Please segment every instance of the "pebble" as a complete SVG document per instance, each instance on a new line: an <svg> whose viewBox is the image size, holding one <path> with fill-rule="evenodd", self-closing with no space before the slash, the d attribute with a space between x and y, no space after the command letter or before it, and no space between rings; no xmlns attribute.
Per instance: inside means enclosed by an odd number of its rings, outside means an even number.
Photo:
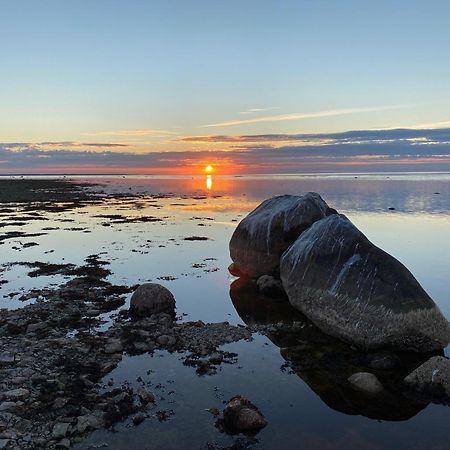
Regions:
<svg viewBox="0 0 450 450"><path fill-rule="evenodd" d="M149 403L155 403L155 397L153 393L144 388L141 388L138 392L139 400L140 398L141 403L145 405Z"/></svg>
<svg viewBox="0 0 450 450"><path fill-rule="evenodd" d="M56 439L62 438L66 436L69 428L70 424L65 422L59 422L54 425L52 432L52 437Z"/></svg>
<svg viewBox="0 0 450 450"><path fill-rule="evenodd" d="M142 413L138 413L132 417L132 420L135 425L139 425L141 423L145 420L145 415Z"/></svg>
<svg viewBox="0 0 450 450"><path fill-rule="evenodd" d="M12 401L16 401L25 399L29 397L30 393L29 389L19 388L18 389L10 390L6 392L3 394L5 398Z"/></svg>

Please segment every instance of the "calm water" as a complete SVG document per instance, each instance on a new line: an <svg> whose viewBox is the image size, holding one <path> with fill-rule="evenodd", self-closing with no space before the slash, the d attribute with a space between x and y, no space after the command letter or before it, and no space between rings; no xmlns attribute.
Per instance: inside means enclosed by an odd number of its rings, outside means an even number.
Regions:
<svg viewBox="0 0 450 450"><path fill-rule="evenodd" d="M448 284L450 265L450 174L346 175L219 177L105 177L90 179L103 184L102 189L112 192L172 193L166 198L143 197L141 201L114 200L100 207L91 206L62 214L46 213L45 220L31 222L22 228L28 232L39 232L44 227L60 227L44 236L9 240L1 246L0 265L15 261L37 261L81 263L89 254L98 253L111 262L111 281L130 285L152 280L167 286L176 296L178 314L185 320L222 321L244 323L239 314L245 306L239 298L230 299L230 285L234 280L225 269L229 266L228 243L237 222L265 198L283 193L300 194L307 191L318 191L330 205L346 215L376 244L397 258L409 268L450 320L450 303ZM167 423L149 419L136 428L125 423L118 426L119 433L99 431L90 436L79 449L105 442L112 449L166 449L199 448L211 441L230 446L236 438L219 433L214 426L214 418L204 409L214 407L223 408L223 401L236 394L247 396L259 407L268 419L269 425L256 436L255 448L276 449L301 449L450 448L450 409L445 406L408 404L376 406L384 410L382 414L372 414L372 405L356 404L344 396L337 401L332 397L336 389L330 380L332 368L320 362L326 349L307 344L308 350L295 356L297 362L316 360L318 368L314 373L305 369L292 373L283 366L292 355L280 342L256 335L254 341L226 345L225 349L239 353L237 365L223 365L217 375L199 378L191 368L183 366L177 354L160 353L126 358L110 376L117 382L126 381L137 386L138 376L157 393L159 407L173 409L174 414ZM5 269L2 275L9 283L0 286L0 307L12 308L24 306L19 295L32 288L61 283L63 277L28 278L26 268L15 266ZM162 222L118 224L108 227L102 226L107 220L95 216L115 213L131 216L151 215L162 218ZM208 241L183 241L184 237L193 235L210 237ZM387 420L389 409L398 410L401 420ZM40 245L23 249L21 244L32 241ZM74 220L61 223L61 218ZM74 227L84 230L70 231Z"/></svg>

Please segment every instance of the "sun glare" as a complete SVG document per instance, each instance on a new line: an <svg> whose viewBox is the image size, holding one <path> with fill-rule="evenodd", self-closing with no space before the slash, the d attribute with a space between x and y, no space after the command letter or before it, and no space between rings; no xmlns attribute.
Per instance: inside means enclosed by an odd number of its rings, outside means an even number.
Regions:
<svg viewBox="0 0 450 450"><path fill-rule="evenodd" d="M204 171L207 173L212 173L214 171L214 167L211 165L207 165L206 167L205 165Z"/></svg>

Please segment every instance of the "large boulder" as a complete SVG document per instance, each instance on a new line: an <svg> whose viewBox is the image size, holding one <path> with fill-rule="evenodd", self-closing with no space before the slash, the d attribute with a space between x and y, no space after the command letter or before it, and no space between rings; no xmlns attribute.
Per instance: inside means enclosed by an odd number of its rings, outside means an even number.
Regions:
<svg viewBox="0 0 450 450"><path fill-rule="evenodd" d="M281 255L298 237L302 233L315 222L334 212L317 193L310 192L301 196L285 195L274 197L264 201L241 221L234 232L230 242L230 255L234 263L233 267L236 273L253 278L257 278L262 275L269 274L278 274Z"/></svg>
<svg viewBox="0 0 450 450"><path fill-rule="evenodd" d="M291 304L302 312L326 333L365 349L381 347L422 352L437 350L445 347L450 339L450 329L448 323L432 300L409 271L397 260L373 244L343 215L334 214L315 223L282 255L280 275Z"/></svg>
<svg viewBox="0 0 450 450"><path fill-rule="evenodd" d="M139 286L133 294L130 303L130 313L134 316L141 317L159 313L167 313L174 316L175 312L175 299L172 293L168 289L161 285L156 283L146 283Z"/></svg>

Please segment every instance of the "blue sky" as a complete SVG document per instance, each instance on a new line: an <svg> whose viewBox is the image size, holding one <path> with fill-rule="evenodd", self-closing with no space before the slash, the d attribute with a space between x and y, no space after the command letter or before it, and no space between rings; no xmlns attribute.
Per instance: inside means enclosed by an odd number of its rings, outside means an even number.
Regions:
<svg viewBox="0 0 450 450"><path fill-rule="evenodd" d="M281 134L307 134L393 128L450 128L450 3L446 1L263 1L102 1L0 0L0 56L0 172L7 172L13 166L2 161L11 160L11 143L18 143L13 152L78 152L81 165L84 152L105 151L101 146L84 146L79 144L122 144L130 155L166 152L212 152L211 157L201 157L213 161L215 151L234 151L227 140L184 139L193 136L237 136ZM108 147L111 153L124 152L123 146Z"/></svg>

